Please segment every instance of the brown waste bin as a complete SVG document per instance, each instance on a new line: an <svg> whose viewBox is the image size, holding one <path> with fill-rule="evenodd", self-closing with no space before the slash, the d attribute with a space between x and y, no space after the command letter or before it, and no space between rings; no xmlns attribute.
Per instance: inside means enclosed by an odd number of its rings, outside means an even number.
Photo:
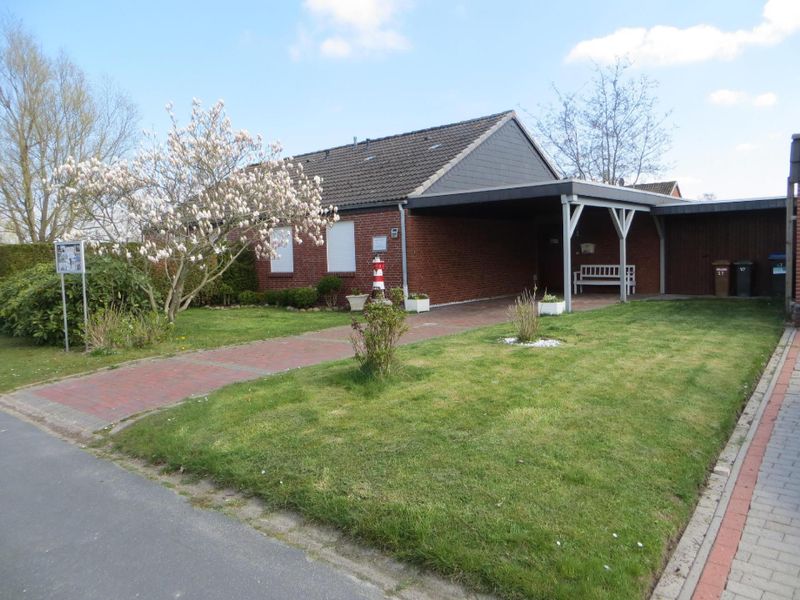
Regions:
<svg viewBox="0 0 800 600"><path fill-rule="evenodd" d="M714 285L715 295L719 297L726 297L730 295L731 277L731 262L727 260L717 260L712 263L714 275Z"/></svg>

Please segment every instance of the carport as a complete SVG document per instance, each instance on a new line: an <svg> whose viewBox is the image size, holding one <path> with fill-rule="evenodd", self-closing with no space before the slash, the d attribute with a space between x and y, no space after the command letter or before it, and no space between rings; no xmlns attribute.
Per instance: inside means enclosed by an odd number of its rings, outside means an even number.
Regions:
<svg viewBox="0 0 800 600"><path fill-rule="evenodd" d="M477 219L502 217L526 225L526 235L541 238L533 241L546 249L548 240L560 245L558 256L539 252L537 270L540 274L556 267L568 311L572 309L573 290L571 284L575 270L589 261L618 265L619 280L615 285L622 303L628 299L624 276L626 265L636 263L636 277L644 282L641 292L649 294L707 295L713 293L712 261L749 259L755 266L754 294L765 295L771 293L771 266L768 255L782 252L786 246L786 198L778 197L717 201L694 201L628 188L569 179L551 182L409 197L407 207L414 216L469 216ZM597 242L598 254L585 255L582 248L586 241ZM552 227L529 227L533 222Z"/></svg>
<svg viewBox="0 0 800 600"><path fill-rule="evenodd" d="M573 239L582 223L589 217L594 226L599 218L608 219L616 235L618 247L614 261L618 266L619 281L613 284L618 287L620 301L625 302L628 298L625 274L629 259L628 236L636 221L647 220L657 247L657 256L649 268L658 272L657 288L659 293L666 293L666 257L665 234L662 218L653 214L654 207L687 203L670 196L628 188L570 179L542 183L492 188L463 192L451 192L409 197L407 207L414 216L454 215L489 216L505 215L509 219L525 219L556 220L560 226L561 254L561 282L567 310L572 311Z"/></svg>

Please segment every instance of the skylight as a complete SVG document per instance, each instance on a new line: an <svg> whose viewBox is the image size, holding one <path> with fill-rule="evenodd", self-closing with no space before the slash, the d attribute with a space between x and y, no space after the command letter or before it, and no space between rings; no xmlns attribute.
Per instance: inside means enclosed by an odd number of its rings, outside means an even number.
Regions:
<svg viewBox="0 0 800 600"><path fill-rule="evenodd" d="M374 155L370 155L365 158L364 161L365 162L369 161L375 158L375 156Z"/></svg>
<svg viewBox="0 0 800 600"><path fill-rule="evenodd" d="M436 143L429 147L429 150L434 150L440 147L441 147L442 144L440 143Z"/></svg>

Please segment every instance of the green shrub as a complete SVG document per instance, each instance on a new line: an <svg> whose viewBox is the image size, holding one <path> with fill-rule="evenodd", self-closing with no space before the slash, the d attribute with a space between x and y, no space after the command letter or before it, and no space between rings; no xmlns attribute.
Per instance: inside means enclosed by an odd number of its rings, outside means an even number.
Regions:
<svg viewBox="0 0 800 600"><path fill-rule="evenodd" d="M286 306L288 301L288 289L280 289L278 290L267 290L265 293L264 291L266 303L272 306Z"/></svg>
<svg viewBox="0 0 800 600"><path fill-rule="evenodd" d="M39 264L47 263L54 267L55 262L54 253L54 245L49 243L35 243L33 244L0 244L0 280L8 277L18 272L26 270Z"/></svg>
<svg viewBox="0 0 800 600"><path fill-rule="evenodd" d="M221 283L229 286L232 296L237 297L242 291L255 291L257 288L257 277L255 267L255 252L251 249L246 249L239 256L220 277Z"/></svg>
<svg viewBox="0 0 800 600"><path fill-rule="evenodd" d="M296 308L307 308L312 306L317 302L319 295L316 289L312 287L299 287L297 288L290 288L287 292L287 304Z"/></svg>
<svg viewBox="0 0 800 600"><path fill-rule="evenodd" d="M245 290L238 293L238 300L239 304L248 305L252 305L259 304L259 295L256 291Z"/></svg>
<svg viewBox="0 0 800 600"><path fill-rule="evenodd" d="M338 303L338 296L342 286L342 280L338 276L332 275L326 275L318 283L316 287L318 294L324 301L328 308L334 308Z"/></svg>
<svg viewBox="0 0 800 600"><path fill-rule="evenodd" d="M172 330L172 326L163 315L152 311L139 314L130 313L114 305L95 311L89 318L86 339L89 347L93 352L107 354L119 349L143 348L151 346L165 340Z"/></svg>
<svg viewBox="0 0 800 600"><path fill-rule="evenodd" d="M389 375L395 363L396 346L400 338L408 328L405 322L406 314L403 305L403 291L398 289L392 289L390 293L391 303L384 301L369 301L364 308L364 325L354 318L352 324L353 332L350 336L356 358L364 371L373 376L382 377Z"/></svg>
<svg viewBox="0 0 800 600"><path fill-rule="evenodd" d="M0 282L0 331L14 336L29 337L42 344L62 344L64 337L60 280L53 265L45 263L20 272ZM89 256L87 260L87 296L90 314L111 305L116 305L133 314L140 314L152 310L145 288L148 282L142 274L129 266L123 261L109 257ZM76 275L66 275L65 279L70 337L76 343L83 339L82 333L83 325L82 290L80 277Z"/></svg>

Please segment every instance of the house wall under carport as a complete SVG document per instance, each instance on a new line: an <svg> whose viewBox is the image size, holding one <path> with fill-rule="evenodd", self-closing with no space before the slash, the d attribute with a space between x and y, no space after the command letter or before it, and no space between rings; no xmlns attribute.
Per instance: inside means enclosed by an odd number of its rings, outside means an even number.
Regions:
<svg viewBox="0 0 800 600"><path fill-rule="evenodd" d="M753 293L757 295L769 295L771 290L771 264L768 258L769 254L783 252L785 235L785 212L780 209L701 213L664 216L666 235L666 292L674 294L705 295L714 293L714 279L712 263L717 260L752 260L754 264L754 278Z"/></svg>
<svg viewBox="0 0 800 600"><path fill-rule="evenodd" d="M532 288L537 270L537 224L531 219L500 218L488 216L464 216L425 214L416 214L412 213L407 216L407 249L409 288L410 292L426 292L434 305L515 294L526 288Z"/></svg>

